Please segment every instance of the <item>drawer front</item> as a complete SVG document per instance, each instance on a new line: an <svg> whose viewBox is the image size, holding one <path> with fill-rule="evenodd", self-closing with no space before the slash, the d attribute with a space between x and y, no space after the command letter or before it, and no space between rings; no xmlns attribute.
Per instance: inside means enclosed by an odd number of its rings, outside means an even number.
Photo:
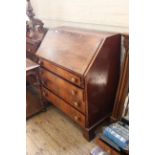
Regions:
<svg viewBox="0 0 155 155"><path fill-rule="evenodd" d="M51 102L62 111L70 117L77 123L82 127L85 127L85 116L75 109L68 104L64 101L45 88L41 89L43 90L43 95L47 100Z"/></svg>
<svg viewBox="0 0 155 155"><path fill-rule="evenodd" d="M40 69L40 73L41 81L44 86L49 89L55 94L69 103L77 109L84 113L85 113L85 107L84 100L83 89L81 89L71 84L65 80L59 77L44 69Z"/></svg>
<svg viewBox="0 0 155 155"><path fill-rule="evenodd" d="M72 83L83 88L84 86L83 81L80 76L74 74L59 67L47 61L40 58L38 62L41 66L54 73L62 77Z"/></svg>
<svg viewBox="0 0 155 155"><path fill-rule="evenodd" d="M98 139L97 138L97 143L102 149L108 153L110 154L108 155L120 155L122 154L116 151L111 147L104 142Z"/></svg>

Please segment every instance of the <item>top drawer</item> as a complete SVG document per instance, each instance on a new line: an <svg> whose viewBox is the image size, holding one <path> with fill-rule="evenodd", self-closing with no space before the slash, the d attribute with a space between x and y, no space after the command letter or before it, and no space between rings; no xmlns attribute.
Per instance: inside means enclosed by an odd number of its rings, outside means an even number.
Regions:
<svg viewBox="0 0 155 155"><path fill-rule="evenodd" d="M84 86L83 81L81 77L70 72L65 70L64 69L57 66L53 64L52 63L40 58L38 62L40 65L41 66L54 73L62 77L72 83L83 88Z"/></svg>

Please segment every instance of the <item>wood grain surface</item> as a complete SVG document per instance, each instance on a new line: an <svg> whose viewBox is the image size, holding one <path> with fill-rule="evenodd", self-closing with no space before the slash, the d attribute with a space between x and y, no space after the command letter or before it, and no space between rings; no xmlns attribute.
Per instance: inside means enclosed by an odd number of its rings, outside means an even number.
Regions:
<svg viewBox="0 0 155 155"><path fill-rule="evenodd" d="M52 105L45 113L40 113L39 115L35 116L27 121L26 137L27 145L27 155L89 155L92 148L96 146L95 142L94 141L88 142L83 136L81 130L81 128L77 125L68 117Z"/></svg>
<svg viewBox="0 0 155 155"><path fill-rule="evenodd" d="M83 89L77 87L71 84L65 80L62 79L48 71L44 69L42 69L41 77L42 81L42 84L51 91L58 96L59 96L67 102L69 103L82 112L85 113L85 106L84 97L84 93Z"/></svg>
<svg viewBox="0 0 155 155"><path fill-rule="evenodd" d="M88 65L96 52L98 47L102 41L102 37L100 36L95 36L88 33L86 35L79 32L77 33L73 33L68 31L64 31L59 29L54 30L54 29L48 31L38 50L36 54L39 56L44 58L51 62L58 64L61 66L69 69L76 73L78 73L82 76L86 70Z"/></svg>

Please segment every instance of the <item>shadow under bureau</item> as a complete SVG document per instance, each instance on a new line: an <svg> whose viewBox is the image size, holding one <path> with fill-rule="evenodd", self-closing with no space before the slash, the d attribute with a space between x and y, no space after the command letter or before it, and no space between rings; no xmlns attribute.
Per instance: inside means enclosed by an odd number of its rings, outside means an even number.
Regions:
<svg viewBox="0 0 155 155"><path fill-rule="evenodd" d="M41 44L36 53L38 58L38 62L41 66L40 73L40 77L42 85L42 92L45 99L49 101L61 110L82 127L85 139L91 140L94 136L94 132L97 126L110 116L113 108L115 96L116 91L119 77L120 61L120 45L121 35L117 34L75 28L69 27L60 27L48 30Z"/></svg>

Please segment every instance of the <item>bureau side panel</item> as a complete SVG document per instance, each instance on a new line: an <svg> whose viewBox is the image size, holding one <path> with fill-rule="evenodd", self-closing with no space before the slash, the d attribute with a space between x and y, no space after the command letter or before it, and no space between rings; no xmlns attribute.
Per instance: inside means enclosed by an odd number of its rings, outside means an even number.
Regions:
<svg viewBox="0 0 155 155"><path fill-rule="evenodd" d="M121 36L119 35L113 35L115 36L108 37L104 42L99 52L91 66L86 76L85 81L86 102L87 104L86 109L87 107L86 127L89 128L97 124L103 120L106 117L111 114L113 108L115 96L117 88L119 76L120 64L120 48Z"/></svg>

